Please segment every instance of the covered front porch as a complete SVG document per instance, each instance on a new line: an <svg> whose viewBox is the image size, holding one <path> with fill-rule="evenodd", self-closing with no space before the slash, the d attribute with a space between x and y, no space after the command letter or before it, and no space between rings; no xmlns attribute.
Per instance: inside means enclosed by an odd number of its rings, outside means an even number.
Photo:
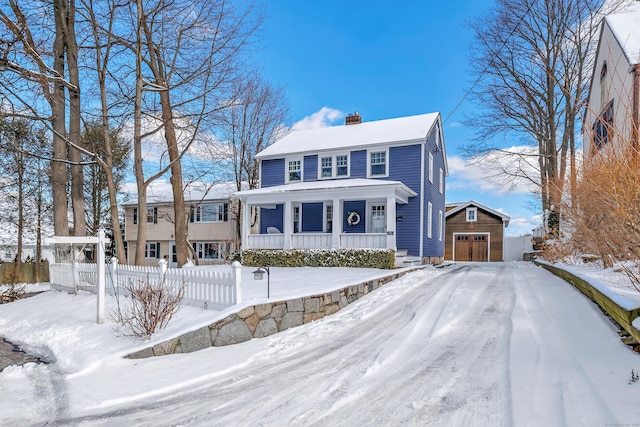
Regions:
<svg viewBox="0 0 640 427"><path fill-rule="evenodd" d="M396 238L397 204L405 204L417 194L401 182L369 179L345 179L283 185L239 192L234 195L242 201L242 249L388 249L396 250Z"/></svg>

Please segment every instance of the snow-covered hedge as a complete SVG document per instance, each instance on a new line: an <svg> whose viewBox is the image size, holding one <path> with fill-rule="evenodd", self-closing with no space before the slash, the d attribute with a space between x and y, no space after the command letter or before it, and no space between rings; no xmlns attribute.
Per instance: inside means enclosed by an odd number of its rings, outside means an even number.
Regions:
<svg viewBox="0 0 640 427"><path fill-rule="evenodd" d="M324 250L313 249L309 250L268 250L264 249L256 250L249 249L242 252L242 264L250 266L302 267L341 267L374 268L390 269L394 268L395 254L392 249L346 249Z"/></svg>

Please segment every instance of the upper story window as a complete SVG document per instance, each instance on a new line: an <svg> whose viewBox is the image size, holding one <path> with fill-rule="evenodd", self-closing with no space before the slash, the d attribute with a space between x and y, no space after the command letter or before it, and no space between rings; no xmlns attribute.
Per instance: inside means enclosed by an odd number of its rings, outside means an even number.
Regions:
<svg viewBox="0 0 640 427"><path fill-rule="evenodd" d="M369 176L387 176L387 151L377 151L375 152L369 152Z"/></svg>
<svg viewBox="0 0 640 427"><path fill-rule="evenodd" d="M288 167L287 174L287 182L302 182L302 159L296 159L294 160L288 160L287 163Z"/></svg>
<svg viewBox="0 0 640 427"><path fill-rule="evenodd" d="M466 208L466 221L469 222L476 222L477 220L477 209L476 207L472 207L470 208Z"/></svg>
<svg viewBox="0 0 640 427"><path fill-rule="evenodd" d="M439 170L439 192L442 194L444 194L444 175L443 170L441 167Z"/></svg>
<svg viewBox="0 0 640 427"><path fill-rule="evenodd" d="M345 154L341 155L335 155L319 156L319 179L325 178L346 177L349 175L348 159L348 155Z"/></svg>
<svg viewBox="0 0 640 427"><path fill-rule="evenodd" d="M433 170L434 160L433 153L429 152L429 166L428 164L429 170L429 182L433 183L433 177L434 175Z"/></svg>
<svg viewBox="0 0 640 427"><path fill-rule="evenodd" d="M157 223L157 207L149 207L151 208L147 208L147 212L146 219L147 224L153 224ZM133 211L133 224L137 224L138 222L138 208L134 208Z"/></svg>
<svg viewBox="0 0 640 427"><path fill-rule="evenodd" d="M599 150L612 141L613 138L614 112L613 100L611 100L597 118L592 126L592 137L594 150L595 149Z"/></svg>
<svg viewBox="0 0 640 427"><path fill-rule="evenodd" d="M208 204L202 204L194 207L191 213L190 222L226 222L228 219L228 203L210 203Z"/></svg>
<svg viewBox="0 0 640 427"><path fill-rule="evenodd" d="M608 62L604 61L600 73L600 91L601 101L600 105L601 107L606 105L608 101L607 84L607 63Z"/></svg>

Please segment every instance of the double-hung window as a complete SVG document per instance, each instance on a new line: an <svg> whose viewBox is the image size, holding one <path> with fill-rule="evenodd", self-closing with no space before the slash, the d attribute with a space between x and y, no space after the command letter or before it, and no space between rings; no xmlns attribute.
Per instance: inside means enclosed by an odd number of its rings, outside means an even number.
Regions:
<svg viewBox="0 0 640 427"><path fill-rule="evenodd" d="M158 242L146 242L145 251L145 258L160 258L160 243Z"/></svg>
<svg viewBox="0 0 640 427"><path fill-rule="evenodd" d="M333 178L348 177L349 173L348 161L348 156L347 154L335 155L319 156L319 179L328 179Z"/></svg>
<svg viewBox="0 0 640 427"><path fill-rule="evenodd" d="M369 176L387 176L387 151L380 151L378 152L369 152Z"/></svg>
<svg viewBox="0 0 640 427"><path fill-rule="evenodd" d="M348 176L348 156L346 155L340 155L336 156L336 176L339 177L343 177Z"/></svg>
<svg viewBox="0 0 640 427"><path fill-rule="evenodd" d="M477 220L477 209L476 207L472 207L470 208L466 208L466 221L469 222L476 222Z"/></svg>
<svg viewBox="0 0 640 427"><path fill-rule="evenodd" d="M433 179L434 175L433 171L434 163L434 158L433 153L429 152L429 159L428 157L429 166L428 164L429 169L428 174L430 184L431 183L433 183Z"/></svg>
<svg viewBox="0 0 640 427"><path fill-rule="evenodd" d="M330 156L326 157L321 157L321 178L331 178L333 175L333 158Z"/></svg>
<svg viewBox="0 0 640 427"><path fill-rule="evenodd" d="M221 246L218 242L197 242L192 244L193 246L199 260L200 259L218 260L222 259Z"/></svg>
<svg viewBox="0 0 640 427"><path fill-rule="evenodd" d="M146 221L148 224L152 224L157 223L158 212L157 207L151 207L147 209ZM133 224L137 224L138 222L138 208L134 208L133 211Z"/></svg>
<svg viewBox="0 0 640 427"><path fill-rule="evenodd" d="M202 204L194 207L191 214L191 222L226 222L228 219L228 203L209 203L207 204Z"/></svg>
<svg viewBox="0 0 640 427"><path fill-rule="evenodd" d="M287 162L288 166L287 174L288 182L302 182L302 159L297 159L295 160L290 160Z"/></svg>

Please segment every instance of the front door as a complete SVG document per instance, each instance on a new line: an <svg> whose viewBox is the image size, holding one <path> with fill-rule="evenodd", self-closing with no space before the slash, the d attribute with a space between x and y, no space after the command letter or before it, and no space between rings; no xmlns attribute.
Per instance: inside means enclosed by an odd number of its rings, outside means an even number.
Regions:
<svg viewBox="0 0 640 427"><path fill-rule="evenodd" d="M386 223L385 209L385 205L371 205L371 233L385 233Z"/></svg>

